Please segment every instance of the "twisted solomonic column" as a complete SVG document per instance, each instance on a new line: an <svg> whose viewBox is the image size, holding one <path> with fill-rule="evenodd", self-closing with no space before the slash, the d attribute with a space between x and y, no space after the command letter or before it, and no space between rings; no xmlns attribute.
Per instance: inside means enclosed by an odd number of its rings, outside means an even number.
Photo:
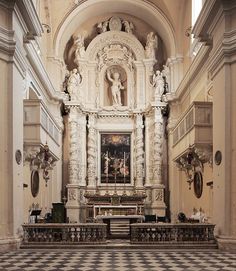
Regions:
<svg viewBox="0 0 236 271"><path fill-rule="evenodd" d="M156 108L155 111L154 133L154 139L153 137L154 142L153 147L153 179L155 184L161 184L162 182L162 162L163 142L163 119L160 108Z"/></svg>
<svg viewBox="0 0 236 271"><path fill-rule="evenodd" d="M69 183L72 184L76 184L78 181L78 131L77 114L77 110L76 108L72 108L70 109L69 122L70 137L70 141L69 156L70 154L69 163Z"/></svg>
<svg viewBox="0 0 236 271"><path fill-rule="evenodd" d="M143 175L144 157L144 148L143 125L143 119L142 114L137 114L136 117L136 158L136 183L137 187L139 187L143 186Z"/></svg>
<svg viewBox="0 0 236 271"><path fill-rule="evenodd" d="M78 123L79 137L79 141L77 142L78 154L78 163L79 165L78 170L78 174L79 182L78 182L80 186L85 186L86 184L86 180L85 182L86 176L86 127L87 123L86 118L86 114L80 111L78 115Z"/></svg>
<svg viewBox="0 0 236 271"><path fill-rule="evenodd" d="M97 151L96 138L96 134L95 123L96 119L94 114L90 114L92 115L89 115L89 119L87 127L88 127L88 141L87 145L88 149L87 154L87 170L88 182L89 186L95 186L96 170L96 155Z"/></svg>

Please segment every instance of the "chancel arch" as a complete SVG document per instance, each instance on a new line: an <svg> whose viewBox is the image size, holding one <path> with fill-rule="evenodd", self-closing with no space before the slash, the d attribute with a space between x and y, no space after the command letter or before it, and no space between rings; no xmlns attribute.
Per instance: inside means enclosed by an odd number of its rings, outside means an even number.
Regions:
<svg viewBox="0 0 236 271"><path fill-rule="evenodd" d="M173 27L171 23L165 14L156 6L151 3L146 2L139 0L134 1L124 0L117 2L110 3L109 0L94 0L90 1L86 1L82 3L77 6L68 14L66 16L56 31L54 38L54 54L58 57L62 56L67 43L73 33L76 32L78 25L82 25L90 16L90 14L96 14L97 17L102 16L105 14L112 14L119 13L127 14L127 10L129 11L129 15L136 17L142 20L152 26L156 32L158 32L165 44L167 49L167 55L170 57L174 57L179 54L177 46Z"/></svg>

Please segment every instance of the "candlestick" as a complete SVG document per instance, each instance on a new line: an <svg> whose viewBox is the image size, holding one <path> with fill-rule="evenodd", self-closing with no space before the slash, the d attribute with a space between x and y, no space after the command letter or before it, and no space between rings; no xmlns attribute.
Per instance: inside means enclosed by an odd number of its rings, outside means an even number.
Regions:
<svg viewBox="0 0 236 271"><path fill-rule="evenodd" d="M114 195L118 194L117 193L116 184L116 170L115 173L115 188Z"/></svg>
<svg viewBox="0 0 236 271"><path fill-rule="evenodd" d="M109 154L107 150L106 156L107 160L106 165L107 166L106 173L108 179L109 171L109 161L108 154Z"/></svg>
<svg viewBox="0 0 236 271"><path fill-rule="evenodd" d="M125 151L124 153L124 179L125 177Z"/></svg>

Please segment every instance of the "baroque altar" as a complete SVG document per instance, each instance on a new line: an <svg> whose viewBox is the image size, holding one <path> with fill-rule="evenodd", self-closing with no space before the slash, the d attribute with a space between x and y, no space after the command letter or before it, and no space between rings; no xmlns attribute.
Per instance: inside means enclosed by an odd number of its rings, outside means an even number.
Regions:
<svg viewBox="0 0 236 271"><path fill-rule="evenodd" d="M169 67L158 62L159 49L158 45L160 41L158 34L151 31L147 33L145 45L141 42L135 34L135 25L121 18L112 16L109 20L101 22L96 26L97 35L89 42L83 34L77 32L72 38L72 44L67 53L73 61L66 73L63 88L69 98L63 102L68 113L66 127L67 135L65 139L68 147L65 154L68 159L67 214L71 222L84 222L90 215L88 209L97 202L91 203L91 197L101 201L112 194L121 198L119 205L125 205L122 199L133 199L134 206L139 206L140 196L142 200L142 214L155 214L159 216L165 216L166 209L165 198L165 190L166 176L165 172L167 157L166 158L165 118L163 114L166 104L161 97L170 89ZM107 205L117 205L112 201L108 200Z"/></svg>

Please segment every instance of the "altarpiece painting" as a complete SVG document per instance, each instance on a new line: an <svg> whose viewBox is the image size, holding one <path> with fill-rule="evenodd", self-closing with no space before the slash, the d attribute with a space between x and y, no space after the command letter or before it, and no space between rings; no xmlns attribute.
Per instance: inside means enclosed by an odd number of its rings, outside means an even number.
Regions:
<svg viewBox="0 0 236 271"><path fill-rule="evenodd" d="M125 133L118 133L114 134L108 133L102 133L101 136L101 183L130 183L130 162L131 154L130 156L131 140L131 134Z"/></svg>

